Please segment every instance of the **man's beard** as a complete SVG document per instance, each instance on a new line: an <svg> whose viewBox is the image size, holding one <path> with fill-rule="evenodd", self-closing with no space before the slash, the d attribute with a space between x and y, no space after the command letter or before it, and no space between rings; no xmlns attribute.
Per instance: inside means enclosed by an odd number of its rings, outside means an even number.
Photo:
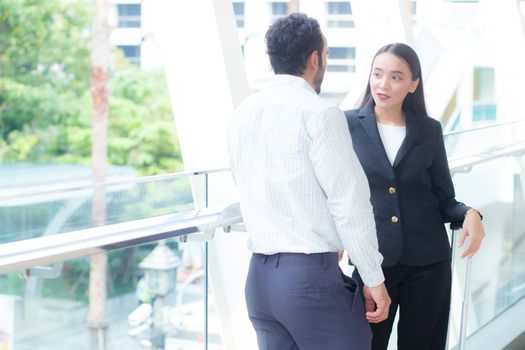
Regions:
<svg viewBox="0 0 525 350"><path fill-rule="evenodd" d="M314 84L316 93L320 94L322 82L323 82L324 75L325 71L325 67L320 66L319 65L316 73L314 77Z"/></svg>

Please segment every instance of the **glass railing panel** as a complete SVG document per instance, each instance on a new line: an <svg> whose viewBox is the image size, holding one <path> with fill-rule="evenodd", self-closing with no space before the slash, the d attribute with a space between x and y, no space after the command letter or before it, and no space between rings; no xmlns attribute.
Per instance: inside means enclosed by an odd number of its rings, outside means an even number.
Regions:
<svg viewBox="0 0 525 350"><path fill-rule="evenodd" d="M4 243L77 230L103 225L107 225L145 218L182 212L205 207L204 190L205 174L182 176L176 175L160 176L131 180L115 183L108 183L98 186L85 186L77 188L63 189L38 192L27 192L22 188L4 188L0 193L0 243ZM100 216L102 220L95 221L93 212L96 195L104 197L98 203L102 211Z"/></svg>
<svg viewBox="0 0 525 350"><path fill-rule="evenodd" d="M48 205L50 215L42 218L28 231L26 226L2 225L3 234L11 234L3 242L1 255L3 272L16 266L24 270L0 274L0 342L17 349L72 349L77 348L122 349L162 348L169 349L222 349L219 320L208 278L207 241L213 237L214 227L222 227L226 222L239 222L239 215L232 221L228 211L226 216L209 207L209 184L218 185L210 180L210 172L218 180L231 174L220 169L200 173L176 174L79 188L15 195L0 195L0 211L3 222L7 223L7 214L18 215L21 221L36 208L41 209ZM82 251L97 251L109 249L104 255L85 256L56 263L56 257L65 254L49 248L55 245L62 247L72 247L67 256L73 256ZM97 228L91 211L95 196L104 193L104 227ZM50 262L41 266L20 262L21 257L35 262L40 253ZM107 256L107 269L95 270L93 261L103 261L102 256ZM80 198L88 206L76 205L69 207L67 201ZM82 250L75 236L85 231L90 238L82 240ZM106 315L94 322L91 316L94 309ZM90 286L106 286L94 291L102 298L96 301ZM92 334L105 334L102 345ZM153 237L174 237L156 242ZM13 248L22 251L24 255L15 255ZM49 233L49 226L55 225L56 230ZM64 235L45 237L56 232ZM55 211L62 215L62 220L58 220ZM39 249L33 249L38 240ZM17 263L10 260L14 255Z"/></svg>
<svg viewBox="0 0 525 350"><path fill-rule="evenodd" d="M22 277L18 271L0 275L0 308L1 312L0 331L6 344L12 343L12 349L66 350L90 348L92 330L87 327L91 307L101 309L106 316L99 320L108 325L102 329L106 337L106 349L144 349L152 347L184 350L203 349L207 338L209 349L221 349L221 336L212 293L208 299L208 337L205 336L205 285L204 244L202 240L192 241L191 237L184 243L177 238L107 252L107 270L103 289L97 292L106 294L105 304L89 302L89 284L97 285L97 281L90 280L90 257L83 257L64 261L56 278L44 278L37 276Z"/></svg>
<svg viewBox="0 0 525 350"><path fill-rule="evenodd" d="M480 210L484 216L483 223L487 234L480 250L472 260L470 284L470 293L468 299L467 325L466 332L467 336L478 330L509 308L517 301L525 297L525 215L525 204L524 200L525 186L525 154L500 157L487 162L476 164L468 172L455 172L453 176L457 198ZM456 249L456 260L453 276L452 327L451 334L457 336L459 332L459 316L461 312L461 299L466 286L465 276L468 262L457 257L463 249ZM455 236L459 239L459 230ZM450 346L456 345L451 341Z"/></svg>
<svg viewBox="0 0 525 350"><path fill-rule="evenodd" d="M186 349L204 349L206 344L208 349L222 349L220 322L215 305L215 300L208 276L208 267L206 263L208 251L205 242L198 240L193 240L190 235L188 242L179 244L182 252L182 265L181 270L178 275L179 291L179 299L175 300L174 306L180 308L181 312L185 312L179 318L179 328L175 328L176 324L171 326L175 332L171 335L169 340L175 348ZM188 334L188 337L183 337L184 334Z"/></svg>
<svg viewBox="0 0 525 350"><path fill-rule="evenodd" d="M525 120L521 119L516 121L501 123L493 123L468 130L460 131L455 131L444 134L444 139L445 145L449 159L481 154L521 142L525 142Z"/></svg>

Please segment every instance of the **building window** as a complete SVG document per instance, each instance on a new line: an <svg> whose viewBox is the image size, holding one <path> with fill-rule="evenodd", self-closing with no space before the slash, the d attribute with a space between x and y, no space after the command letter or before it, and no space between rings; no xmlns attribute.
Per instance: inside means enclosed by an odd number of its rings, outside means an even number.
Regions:
<svg viewBox="0 0 525 350"><path fill-rule="evenodd" d="M473 88L474 92L473 101L473 121L491 121L496 120L497 114L497 104L495 100L495 73L493 68L485 67L475 67L474 72L474 84Z"/></svg>
<svg viewBox="0 0 525 350"><path fill-rule="evenodd" d="M331 28L351 28L355 27L353 17L350 1L326 1L327 22L327 26Z"/></svg>
<svg viewBox="0 0 525 350"><path fill-rule="evenodd" d="M355 67L356 47L329 47L329 60L328 64L327 71L332 72L355 72Z"/></svg>
<svg viewBox="0 0 525 350"><path fill-rule="evenodd" d="M330 47L329 50L329 55L330 59L355 59L355 48L353 47Z"/></svg>
<svg viewBox="0 0 525 350"><path fill-rule="evenodd" d="M233 7L235 16L236 24L238 28L244 28L245 24L244 22L245 20L245 6L244 2L233 2Z"/></svg>
<svg viewBox="0 0 525 350"><path fill-rule="evenodd" d="M417 1L415 0L411 0L413 1L409 1L409 12L412 24L413 25L416 23L417 19Z"/></svg>
<svg viewBox="0 0 525 350"><path fill-rule="evenodd" d="M332 64L331 63L328 67L327 71L330 72L337 72L350 73L354 73L355 71L355 65L344 65L336 64L338 65Z"/></svg>
<svg viewBox="0 0 525 350"><path fill-rule="evenodd" d="M286 1L276 1L270 3L271 9L271 21L272 23L277 19L288 14L288 2Z"/></svg>
<svg viewBox="0 0 525 350"><path fill-rule="evenodd" d="M351 7L350 3L347 1L343 2L333 1L327 1L326 6L327 4L327 13L330 14L352 14Z"/></svg>
<svg viewBox="0 0 525 350"><path fill-rule="evenodd" d="M120 28L141 28L141 4L117 4L118 26Z"/></svg>
<svg viewBox="0 0 525 350"><path fill-rule="evenodd" d="M140 64L140 46L138 45L119 45L118 48L122 50L126 59L127 59L131 62L136 64Z"/></svg>

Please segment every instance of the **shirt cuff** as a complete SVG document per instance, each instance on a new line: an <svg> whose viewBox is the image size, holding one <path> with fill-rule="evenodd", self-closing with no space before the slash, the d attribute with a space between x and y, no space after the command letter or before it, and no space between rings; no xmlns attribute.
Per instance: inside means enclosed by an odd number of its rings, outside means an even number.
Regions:
<svg viewBox="0 0 525 350"><path fill-rule="evenodd" d="M384 276L383 272L381 268L377 270L371 271L365 275L361 273L360 272L361 280L362 278L364 284L368 287L374 287L383 283L385 279Z"/></svg>
<svg viewBox="0 0 525 350"><path fill-rule="evenodd" d="M480 218L480 220L483 220L483 216L477 209L473 208L471 208L469 207L464 213L464 217L466 217L468 211L471 210L472 210L478 214Z"/></svg>

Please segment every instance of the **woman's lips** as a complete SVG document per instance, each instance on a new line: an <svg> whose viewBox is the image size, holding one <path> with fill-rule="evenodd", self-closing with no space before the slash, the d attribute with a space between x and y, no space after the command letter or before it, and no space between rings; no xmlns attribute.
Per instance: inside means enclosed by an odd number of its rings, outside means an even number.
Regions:
<svg viewBox="0 0 525 350"><path fill-rule="evenodd" d="M390 96L382 93L376 93L376 95L380 100L384 100L383 101L388 99L389 97L390 99Z"/></svg>

